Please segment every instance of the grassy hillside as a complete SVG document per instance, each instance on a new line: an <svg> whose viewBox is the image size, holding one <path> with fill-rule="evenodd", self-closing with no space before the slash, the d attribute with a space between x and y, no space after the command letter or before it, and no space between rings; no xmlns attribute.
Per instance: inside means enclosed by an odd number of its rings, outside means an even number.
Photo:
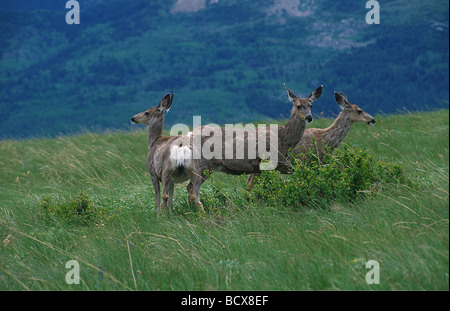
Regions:
<svg viewBox="0 0 450 311"><path fill-rule="evenodd" d="M400 165L406 177L414 183L388 184L374 188L352 202L338 201L320 208L300 207L296 208L254 200L245 187L246 176L232 176L216 173L202 188L201 197L204 202L210 202L210 214L199 214L187 206L185 185L176 185L174 202L175 214L171 219L156 219L152 187L145 166L147 148L145 131L94 133L52 139L0 140L0 289L79 290L195 290L242 290L304 290L308 289L351 290L428 290L449 289L449 110L432 112L385 116L378 114L375 127L355 124L344 142L367 151L376 160ZM67 285L65 262L76 259L80 264L81 284ZM365 280L367 260L377 260L380 264L380 285L368 285ZM85 213L76 217L66 212L84 205ZM321 119L310 125L323 128L332 122L328 119ZM220 203L219 194L228 199Z"/></svg>

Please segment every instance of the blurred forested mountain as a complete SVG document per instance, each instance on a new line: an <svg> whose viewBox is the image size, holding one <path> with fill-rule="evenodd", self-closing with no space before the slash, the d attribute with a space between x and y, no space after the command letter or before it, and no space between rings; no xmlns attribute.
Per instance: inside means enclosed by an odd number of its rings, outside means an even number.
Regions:
<svg viewBox="0 0 450 311"><path fill-rule="evenodd" d="M180 122L192 125L192 115L201 115L203 123L215 122L223 124L285 117L289 115L290 107L282 82L286 83L298 95L306 95L320 84L324 85L323 96L313 107L314 114L335 115L339 110L333 99L333 90L343 91L351 101L372 114L434 109L448 107L449 89L449 2L445 0L420 1L414 0L380 0L380 25L368 25L365 20L367 12L365 1L283 0L80 0L80 25L66 25L66 0L1 0L0 5L0 137L21 137L70 133L81 129L127 128L131 116L156 104L165 93L171 91L176 93L174 104L166 119L168 125Z"/></svg>

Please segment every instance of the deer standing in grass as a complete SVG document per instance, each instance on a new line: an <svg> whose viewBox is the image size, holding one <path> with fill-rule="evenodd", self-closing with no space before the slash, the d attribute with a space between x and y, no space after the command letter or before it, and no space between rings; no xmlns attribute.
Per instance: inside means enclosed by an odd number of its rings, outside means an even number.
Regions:
<svg viewBox="0 0 450 311"><path fill-rule="evenodd" d="M324 154L323 145L324 143L331 151L338 147L344 139L351 128L353 123L366 123L371 126L375 124L376 120L370 115L357 106L350 103L345 95L341 92L334 92L334 96L337 103L340 107L342 111L331 125L325 129L313 128L306 129L300 142L295 147L293 150L293 155L305 154L312 148L316 146L319 158L322 162ZM290 163L282 163L276 168L282 173L289 173L290 167ZM249 178L247 182L250 189L253 187L254 180L258 174L252 174Z"/></svg>
<svg viewBox="0 0 450 311"><path fill-rule="evenodd" d="M307 123L312 122L311 108L313 102L319 98L322 92L323 86L319 86L314 90L305 98L299 98L285 85L289 100L293 103L289 120L285 125L276 127L276 137L272 128L257 128L252 131L244 130L239 137L227 137L226 128L214 128L206 126L194 130L191 136L195 139L196 134L201 137L201 146L204 147L206 142L213 136L203 134L214 132L213 137L216 133L221 134L222 146L236 146L236 149L233 148L233 154L231 158L227 157L224 147L221 156L208 159L202 156L198 161L197 172L193 177L187 187L190 200L199 201L198 195L200 186L208 177L205 171L220 171L229 174L239 175L244 174L259 173L261 161L266 157L262 154L268 149L275 148L278 156L277 159L286 158L289 150L295 147L302 138ZM258 151L254 157L249 157L249 151L251 145ZM235 155L239 146L244 151L241 158ZM264 151L260 153L260 148L259 144L264 147Z"/></svg>
<svg viewBox="0 0 450 311"><path fill-rule="evenodd" d="M148 126L148 143L149 149L147 159L147 167L151 177L153 186L155 193L155 201L157 217L162 213L164 217L166 214L166 207L168 204L171 215L173 212L173 199L174 183L180 183L185 181L191 177L195 164L192 160L192 148L189 137L179 135L171 137L162 135L164 120L164 112L169 110L173 101L174 95L167 94L161 100L158 106L151 108L132 117L131 122L139 124L144 124ZM162 184L162 203L160 207L160 181ZM198 207L202 207L200 202L194 201Z"/></svg>

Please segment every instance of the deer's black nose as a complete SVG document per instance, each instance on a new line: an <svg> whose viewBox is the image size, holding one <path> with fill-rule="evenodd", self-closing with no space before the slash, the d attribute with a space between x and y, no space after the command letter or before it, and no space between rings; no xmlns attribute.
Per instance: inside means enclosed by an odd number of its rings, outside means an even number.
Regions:
<svg viewBox="0 0 450 311"><path fill-rule="evenodd" d="M135 119L134 118L133 116L131 119L131 122L136 123Z"/></svg>
<svg viewBox="0 0 450 311"><path fill-rule="evenodd" d="M309 123L312 122L313 119L311 115L310 115L306 116L307 123L308 121Z"/></svg>

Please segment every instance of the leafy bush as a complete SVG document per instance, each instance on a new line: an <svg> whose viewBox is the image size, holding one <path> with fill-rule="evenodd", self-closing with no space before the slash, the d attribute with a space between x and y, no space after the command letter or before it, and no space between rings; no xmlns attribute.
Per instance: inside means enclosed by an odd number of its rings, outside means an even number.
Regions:
<svg viewBox="0 0 450 311"><path fill-rule="evenodd" d="M39 217L49 222L57 220L58 221L70 224L79 225L87 225L103 219L105 215L104 209L95 207L87 194L81 191L80 194L68 202L61 204L54 204L49 196L44 197L37 207Z"/></svg>
<svg viewBox="0 0 450 311"><path fill-rule="evenodd" d="M222 214L226 213L226 210L233 208L233 203L232 199L225 193L219 190L216 186L211 189L206 189L201 192L201 200L204 207L207 212L211 214Z"/></svg>
<svg viewBox="0 0 450 311"><path fill-rule="evenodd" d="M236 211L244 206L248 203L247 199L246 194L248 194L248 190L244 188L238 186L223 192L224 187L223 183L216 179L212 179L210 188L205 188L201 190L200 198L205 210L209 215L221 218L224 217L226 218L235 215ZM245 180L247 176L243 176Z"/></svg>
<svg viewBox="0 0 450 311"><path fill-rule="evenodd" d="M324 155L321 161L314 150L297 158L291 157L291 174L283 175L276 171L263 171L260 176L256 179L252 194L255 199L264 201L270 204L296 207L307 206L316 206L325 207L335 200L346 201L351 201L380 185L399 184L406 181L402 168L398 165L374 161L373 157L361 149L344 145L340 149L336 150L333 156L327 147L323 147Z"/></svg>

